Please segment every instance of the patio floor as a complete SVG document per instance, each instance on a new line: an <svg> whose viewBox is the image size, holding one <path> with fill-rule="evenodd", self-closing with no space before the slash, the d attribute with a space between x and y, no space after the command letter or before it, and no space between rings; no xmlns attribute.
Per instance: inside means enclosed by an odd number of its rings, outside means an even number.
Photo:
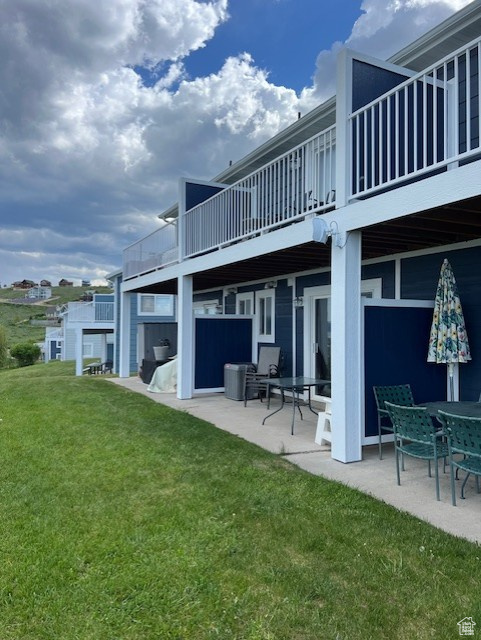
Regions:
<svg viewBox="0 0 481 640"><path fill-rule="evenodd" d="M457 483L457 507L452 507L449 474L443 474L440 466L440 479L441 501L436 501L434 478L427 477L427 463L410 458L405 459L406 470L401 476L401 486L397 486L393 445L383 445L383 460L379 460L377 446L363 447L363 461L358 463L344 464L331 459L329 447L316 445L314 440L317 423L316 416L306 408L302 409L303 421L297 413L295 424L295 435L291 435L292 408L288 406L262 425L262 421L267 413L267 405L256 400L249 401L245 409L242 402L227 399L222 393L199 395L189 400L178 400L174 394L147 392L147 386L137 377L125 378L110 378L111 382L147 396L154 401L189 413L280 456L310 473L335 480L369 494L399 509L410 513L454 535L481 543L481 494L476 493L474 480L466 485L466 501L459 498L460 482ZM274 398L271 402L271 411L279 407L279 400Z"/></svg>

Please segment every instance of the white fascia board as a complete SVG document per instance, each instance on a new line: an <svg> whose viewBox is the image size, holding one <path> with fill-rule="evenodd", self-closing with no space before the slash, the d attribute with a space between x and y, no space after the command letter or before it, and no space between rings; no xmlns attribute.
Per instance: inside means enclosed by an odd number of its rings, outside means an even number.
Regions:
<svg viewBox="0 0 481 640"><path fill-rule="evenodd" d="M461 200L472 198L481 195L481 189L479 180L481 161L476 161L469 164L419 181L361 201L354 202L341 209L332 212L331 216L336 222L340 231L345 232L356 230L361 230L366 227L436 208ZM328 214L324 217L329 224Z"/></svg>

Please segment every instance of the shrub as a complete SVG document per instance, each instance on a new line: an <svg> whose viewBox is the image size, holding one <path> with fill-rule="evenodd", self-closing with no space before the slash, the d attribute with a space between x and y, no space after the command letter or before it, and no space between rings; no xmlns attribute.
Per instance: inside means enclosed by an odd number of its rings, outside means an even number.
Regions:
<svg viewBox="0 0 481 640"><path fill-rule="evenodd" d="M8 362L8 351L7 336L5 327L0 325L0 368L5 368Z"/></svg>
<svg viewBox="0 0 481 640"><path fill-rule="evenodd" d="M15 345L11 350L11 354L17 361L20 367L31 365L35 363L39 359L41 352L40 348L37 344L29 342L26 342Z"/></svg>

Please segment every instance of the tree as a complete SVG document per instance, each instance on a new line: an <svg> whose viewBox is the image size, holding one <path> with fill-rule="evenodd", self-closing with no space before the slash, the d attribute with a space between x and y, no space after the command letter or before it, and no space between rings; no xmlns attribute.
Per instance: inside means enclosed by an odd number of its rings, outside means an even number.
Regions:
<svg viewBox="0 0 481 640"><path fill-rule="evenodd" d="M0 325L0 369L5 368L8 362L8 352L7 335L5 327Z"/></svg>
<svg viewBox="0 0 481 640"><path fill-rule="evenodd" d="M15 345L11 350L11 354L17 361L20 367L32 365L39 359L41 352L40 348L37 344L29 342L25 342Z"/></svg>

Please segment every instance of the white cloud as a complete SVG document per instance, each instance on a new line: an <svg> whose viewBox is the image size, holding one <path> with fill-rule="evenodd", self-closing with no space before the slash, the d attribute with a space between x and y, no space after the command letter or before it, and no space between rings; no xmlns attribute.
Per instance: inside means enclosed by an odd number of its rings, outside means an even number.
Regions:
<svg viewBox="0 0 481 640"><path fill-rule="evenodd" d="M228 0L95 0L0 0L2 19L0 26L0 84L9 89L0 92L0 254L5 270L0 276L5 281L26 277L56 279L60 277L94 277L120 266L121 249L156 228L156 215L175 201L179 175L209 178L294 121L299 110L303 112L334 93L335 55L341 43L319 53L313 85L299 97L289 88L274 85L247 52L219 62L218 72L202 77L187 79L183 61L191 52L205 46L221 24L228 19ZM462 0L364 0L361 15L347 41L349 46L384 58L465 4ZM145 86L134 67L147 64L159 78L154 86Z"/></svg>
<svg viewBox="0 0 481 640"><path fill-rule="evenodd" d="M302 100L303 109L312 108L315 104L325 100L335 94L336 57L341 47L346 46L357 51L372 55L380 59L386 59L441 22L454 12L469 4L472 0L363 0L361 4L362 14L355 23L348 39L344 42L334 42L330 48L320 52L316 61L316 69L313 79L313 86L303 91Z"/></svg>

